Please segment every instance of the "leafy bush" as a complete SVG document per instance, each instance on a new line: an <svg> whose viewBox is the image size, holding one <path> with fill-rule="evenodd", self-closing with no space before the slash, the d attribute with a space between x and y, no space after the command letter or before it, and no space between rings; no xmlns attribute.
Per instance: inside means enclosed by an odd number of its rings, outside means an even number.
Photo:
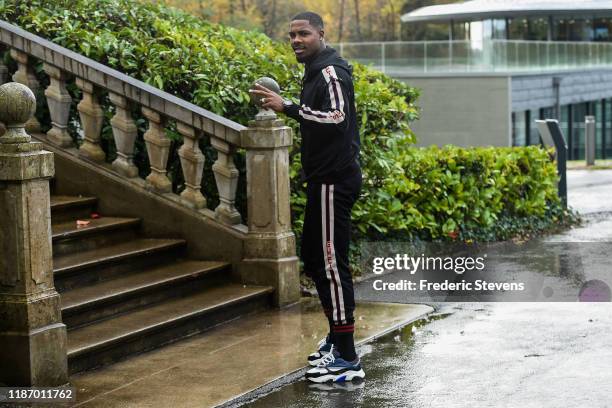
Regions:
<svg viewBox="0 0 612 408"><path fill-rule="evenodd" d="M407 233L413 232L426 239L453 238L459 234L489 228L503 217L543 217L550 206L559 202L556 185L557 180L556 167L551 160L548 152L536 146L497 148L490 147L464 148L450 146L423 148L398 148L393 138L388 142L389 150L396 154L398 166L402 168L401 177L389 179L377 195L390 194L389 200L390 206L381 206L375 215L358 205L354 212L358 219L366 218L356 224L364 234L368 229L364 227L367 222L373 222L372 226L382 233L403 231ZM388 224L394 227L387 230L375 227L380 224L377 217L386 219Z"/></svg>

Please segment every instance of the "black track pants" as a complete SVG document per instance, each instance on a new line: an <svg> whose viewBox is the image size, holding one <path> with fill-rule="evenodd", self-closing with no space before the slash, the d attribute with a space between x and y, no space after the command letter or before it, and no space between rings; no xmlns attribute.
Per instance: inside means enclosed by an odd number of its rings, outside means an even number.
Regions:
<svg viewBox="0 0 612 408"><path fill-rule="evenodd" d="M331 323L341 331L352 331L354 322L353 312L355 307L353 286L348 257L351 225L351 210L359 195L362 181L360 172L339 183L333 184L324 184L309 182L307 186L307 203L302 237L301 254L306 275L313 279L324 311Z"/></svg>

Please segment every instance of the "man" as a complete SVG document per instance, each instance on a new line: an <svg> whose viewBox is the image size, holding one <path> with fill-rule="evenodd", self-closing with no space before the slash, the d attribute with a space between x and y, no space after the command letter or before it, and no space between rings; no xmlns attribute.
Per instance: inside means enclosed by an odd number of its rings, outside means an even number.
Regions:
<svg viewBox="0 0 612 408"><path fill-rule="evenodd" d="M260 85L250 92L262 97L262 107L282 112L299 121L302 140L301 150L302 176L307 183L307 201L301 247L301 257L304 263L305 273L313 279L330 327L329 335L319 343L319 349L308 357L309 364L316 367L308 371L306 375L309 380L316 382L334 381L338 382L364 378L365 374L355 351L354 340L354 294L348 256L351 209L359 195L362 179L358 158L360 144L356 118L352 77L352 67L333 50L325 45L323 21L319 15L311 12L303 12L293 17L290 26L289 36L297 61L306 65L299 106Z"/></svg>

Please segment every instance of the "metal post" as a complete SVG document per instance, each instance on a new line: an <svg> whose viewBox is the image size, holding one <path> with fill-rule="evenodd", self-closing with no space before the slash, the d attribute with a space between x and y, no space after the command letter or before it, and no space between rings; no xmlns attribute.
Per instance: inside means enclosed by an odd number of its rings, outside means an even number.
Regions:
<svg viewBox="0 0 612 408"><path fill-rule="evenodd" d="M595 154L596 140L595 136L596 132L596 124L594 116L585 116L585 157L587 166L591 166L595 164Z"/></svg>

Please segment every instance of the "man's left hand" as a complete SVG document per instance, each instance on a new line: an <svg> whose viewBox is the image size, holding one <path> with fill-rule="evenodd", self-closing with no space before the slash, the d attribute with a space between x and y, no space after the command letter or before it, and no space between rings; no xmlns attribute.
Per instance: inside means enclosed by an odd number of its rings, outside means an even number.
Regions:
<svg viewBox="0 0 612 408"><path fill-rule="evenodd" d="M251 93L262 97L262 107L265 109L271 109L276 112L283 112L284 109L283 104L284 100L281 96L274 92L258 84L255 84L255 89L248 90Z"/></svg>

